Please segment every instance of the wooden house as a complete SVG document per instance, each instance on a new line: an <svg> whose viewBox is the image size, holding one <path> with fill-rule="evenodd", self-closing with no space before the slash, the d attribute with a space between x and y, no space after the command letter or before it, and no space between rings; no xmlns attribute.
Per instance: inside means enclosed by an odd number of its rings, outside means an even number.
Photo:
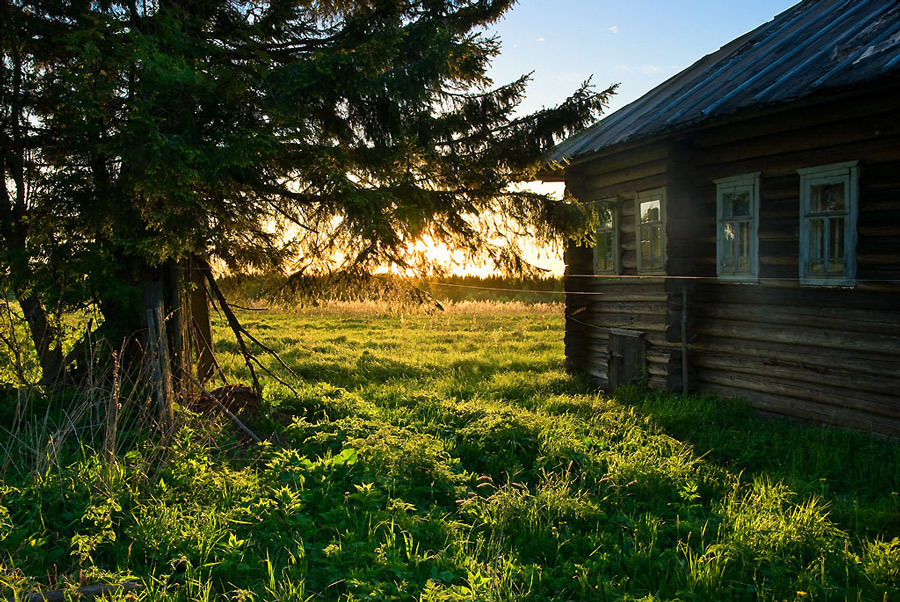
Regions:
<svg viewBox="0 0 900 602"><path fill-rule="evenodd" d="M691 66L632 103L555 148L546 180L564 180L569 194L600 209L594 247L571 246L566 253L566 360L570 371L586 373L605 390L641 378L653 389L739 396L765 412L900 436L900 3L886 0L806 0Z"/></svg>

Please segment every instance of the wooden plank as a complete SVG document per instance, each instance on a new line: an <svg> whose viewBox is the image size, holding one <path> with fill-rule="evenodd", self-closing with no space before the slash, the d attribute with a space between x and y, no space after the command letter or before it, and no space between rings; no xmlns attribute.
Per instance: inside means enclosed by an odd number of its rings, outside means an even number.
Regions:
<svg viewBox="0 0 900 602"><path fill-rule="evenodd" d="M852 102L840 101L830 101L813 109L808 106L799 106L795 109L765 116L761 119L746 120L723 127L711 128L698 132L694 138L694 146L700 150L738 142L747 139L776 135L794 130L815 130L824 125L830 126L835 122L844 121L875 116L890 120L895 118L896 112L900 110L900 103L895 95L886 95L882 92L859 95Z"/></svg>
<svg viewBox="0 0 900 602"><path fill-rule="evenodd" d="M758 375L708 369L696 371L694 375L694 382L714 384L808 402L822 406L822 412L832 412L849 409L870 414L874 417L881 417L895 420L900 418L900 408L896 397L888 398L871 394L860 395L851 393L846 389L837 389L825 386L782 381Z"/></svg>
<svg viewBox="0 0 900 602"><path fill-rule="evenodd" d="M590 314L589 322L598 326L606 328L619 328L639 331L663 333L666 326L665 322L661 319L651 319L646 316L634 314L615 314L607 313L605 314Z"/></svg>
<svg viewBox="0 0 900 602"><path fill-rule="evenodd" d="M619 301L610 300L606 295L601 295L596 298L596 302L590 305L591 311L605 313L628 313L646 315L660 315L665 313L667 305L665 301L643 301L639 302Z"/></svg>
<svg viewBox="0 0 900 602"><path fill-rule="evenodd" d="M829 424L892 437L900 437L900 421L875 416L862 412L832 408L809 402L792 398L708 383L700 383L697 391L727 397L742 397L752 406L766 413L786 417L791 417L813 422Z"/></svg>
<svg viewBox="0 0 900 602"><path fill-rule="evenodd" d="M894 400L893 412L900 418L900 398L896 394L900 385L900 379L895 377L861 373L845 368L838 362L831 366L812 365L802 361L788 361L784 359L762 358L736 354L701 352L692 347L691 365L695 367L698 375L702 374L704 369L743 374L760 375L784 383L790 382L807 383L829 387L835 391L844 390L844 396L849 398L861 392L872 393L864 397L873 400Z"/></svg>
<svg viewBox="0 0 900 602"><path fill-rule="evenodd" d="M600 162L587 165L582 171L583 177L587 180L595 182L602 182L603 187L622 183L636 181L665 174L668 160L664 157L642 162L634 162L615 169L611 169Z"/></svg>
<svg viewBox="0 0 900 602"><path fill-rule="evenodd" d="M657 160L664 159L668 156L669 148L668 142L656 144L645 144L623 152L615 152L598 157L590 161L572 167L571 171L577 175L596 174L615 171L626 168L630 165L651 162Z"/></svg>
<svg viewBox="0 0 900 602"><path fill-rule="evenodd" d="M579 190L576 198L594 199L603 198L620 195L633 194L634 191L647 190L665 186L666 179L664 174L659 174L625 182L611 184L607 185L602 179L586 180L572 185L573 189ZM567 186L570 184L567 179Z"/></svg>
<svg viewBox="0 0 900 602"><path fill-rule="evenodd" d="M694 324L694 331L700 335L724 337L732 339L781 343L796 343L828 349L844 351L848 350L896 355L898 351L898 338L890 335L869 334L865 336L834 329L822 329L796 326L789 328L779 325L737 322L731 320L705 319Z"/></svg>
<svg viewBox="0 0 900 602"><path fill-rule="evenodd" d="M839 307L849 309L858 309L866 311L895 310L897 305L895 293L900 293L900 286L895 285L893 289L894 293L873 289L867 290L865 283L858 283L854 290L819 287L800 287L796 280L786 281L764 281L755 286L731 286L717 281L705 280L697 284L697 298L709 303L729 303L774 306L784 305L818 307Z"/></svg>
<svg viewBox="0 0 900 602"><path fill-rule="evenodd" d="M694 305L694 314L699 318L707 318L764 324L777 324L842 330L847 332L876 333L898 337L896 354L900 354L900 311L881 310L877 311L831 307L814 307L798 305L780 305L772 307L763 307L751 304L715 304L699 302Z"/></svg>
<svg viewBox="0 0 900 602"><path fill-rule="evenodd" d="M818 347L801 345L705 337L698 337L690 345L692 351L708 352L718 354L735 354L743 357L768 359L774 362L797 363L811 370L826 369L835 364L835 354L822 354ZM839 360L841 367L862 375L883 375L900 380L900 364L893 355L854 352L841 355Z"/></svg>
<svg viewBox="0 0 900 602"><path fill-rule="evenodd" d="M880 138L840 146L755 157L727 162L696 166L696 177L712 180L721 177L721 174L736 174L763 171L764 177L777 176L786 177L796 173L798 168L835 163L850 160L858 160L865 165L890 161L896 158L896 150L900 142L898 138Z"/></svg>
<svg viewBox="0 0 900 602"><path fill-rule="evenodd" d="M818 150L825 148L896 137L900 134L900 124L896 117L883 114L865 115L853 119L832 121L824 130L818 126L774 132L740 140L729 141L713 147L698 148L695 152L695 164L699 166L713 164L719 164L775 155Z"/></svg>

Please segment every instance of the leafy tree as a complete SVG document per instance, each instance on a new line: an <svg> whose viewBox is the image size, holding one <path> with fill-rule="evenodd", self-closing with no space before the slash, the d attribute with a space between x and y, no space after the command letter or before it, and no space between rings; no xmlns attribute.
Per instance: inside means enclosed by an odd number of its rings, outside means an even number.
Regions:
<svg viewBox="0 0 900 602"><path fill-rule="evenodd" d="M0 217L8 249L3 265L22 285L15 289L21 303L38 294L72 304L96 302L104 317L101 334L117 346L143 325L149 298L163 290L168 308L179 308L178 281L185 282L184 261L218 260L233 268L271 268L299 256L301 269L317 269L340 255L346 266L369 268L380 264L415 268L413 244L427 236L512 270L523 268L515 238L497 234L526 232L547 240L565 232L573 223L570 207L542 195L513 189L512 184L532 178L544 151L557 140L594 121L613 89L596 92L586 83L560 106L516 117L529 77L494 88L485 71L501 45L483 31L513 5L513 0L273 0L269 1L175 0L78 2L3 0L3 164L5 184L15 183L26 155L31 159L32 218L24 219L22 195L8 192ZM19 247L16 231L30 228ZM30 79L27 94L16 81Z"/></svg>

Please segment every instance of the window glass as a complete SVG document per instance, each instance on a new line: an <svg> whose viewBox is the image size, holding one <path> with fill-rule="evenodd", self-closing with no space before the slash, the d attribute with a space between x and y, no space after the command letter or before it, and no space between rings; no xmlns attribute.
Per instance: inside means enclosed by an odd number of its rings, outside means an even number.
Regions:
<svg viewBox="0 0 900 602"><path fill-rule="evenodd" d="M810 188L810 212L818 212L844 211L845 207L845 191L844 182L838 183L812 185Z"/></svg>
<svg viewBox="0 0 900 602"><path fill-rule="evenodd" d="M665 189L659 189L638 193L636 201L638 252L638 272L656 272L665 269L665 227L664 223L665 209Z"/></svg>
<svg viewBox="0 0 900 602"><path fill-rule="evenodd" d="M857 163L853 162L803 169L799 171L801 179L800 254L800 278L802 283L809 285L852 285L855 277L855 255L857 196Z"/></svg>
<svg viewBox="0 0 900 602"><path fill-rule="evenodd" d="M595 273L601 273L614 274L619 272L618 259L619 255L618 242L618 204L616 198L602 200L598 202L596 237L596 245L594 251L594 261Z"/></svg>
<svg viewBox="0 0 900 602"><path fill-rule="evenodd" d="M717 205L718 223L717 227L718 277L738 280L755 279L758 274L757 230L758 214L758 187L759 173L717 180Z"/></svg>
<svg viewBox="0 0 900 602"><path fill-rule="evenodd" d="M641 221L643 223L660 222L660 200L653 200L650 201L640 203Z"/></svg>

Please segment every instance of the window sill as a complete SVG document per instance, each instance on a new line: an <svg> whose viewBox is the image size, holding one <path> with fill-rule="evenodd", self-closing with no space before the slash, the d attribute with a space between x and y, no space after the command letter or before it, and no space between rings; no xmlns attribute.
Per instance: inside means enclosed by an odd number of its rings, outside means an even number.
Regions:
<svg viewBox="0 0 900 602"><path fill-rule="evenodd" d="M732 284L755 285L759 284L759 276L741 275L718 275L718 281L723 283Z"/></svg>
<svg viewBox="0 0 900 602"><path fill-rule="evenodd" d="M801 278L800 283L800 287L819 288L851 289L856 287L856 283L855 279L835 278L820 278L816 279L812 278Z"/></svg>

